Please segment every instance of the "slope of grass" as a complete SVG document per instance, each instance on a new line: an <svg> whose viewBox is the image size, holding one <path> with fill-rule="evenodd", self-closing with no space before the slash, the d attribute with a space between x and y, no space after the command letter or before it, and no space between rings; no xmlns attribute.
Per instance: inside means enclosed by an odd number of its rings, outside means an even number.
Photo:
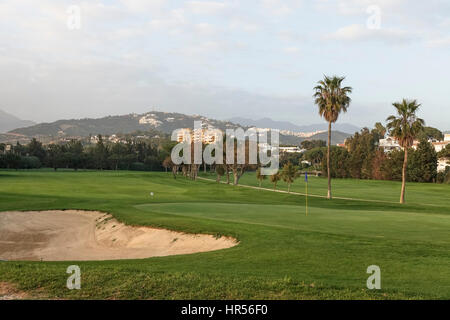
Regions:
<svg viewBox="0 0 450 320"><path fill-rule="evenodd" d="M338 197L381 201L399 203L401 183L396 181L367 180L351 179L332 179L332 186L333 196ZM439 205L444 203L450 206L450 200L445 199L447 195L450 195L450 184L441 184L407 183L406 196L407 203L411 204L428 205ZM314 195L327 196L327 178L319 177L308 175L308 190L309 194ZM256 178L255 172L246 172L240 180L239 184L259 187L259 182ZM291 186L291 192L305 193L305 180L303 176L297 178ZM275 188L268 178L262 181L261 187L271 189ZM287 184L282 180L277 183L277 190L282 190L287 191ZM216 174L207 173L200 176L212 179L216 178Z"/></svg>
<svg viewBox="0 0 450 320"><path fill-rule="evenodd" d="M127 224L158 226L188 232L235 236L241 243L233 248L213 252L138 260L75 262L0 262L0 281L14 282L20 289L56 297L68 298L221 299L257 298L286 299L404 299L417 298L450 299L450 212L449 187L444 185L409 184L410 203L403 207L395 203L399 184L388 182L334 180L335 195L362 199L389 200L385 203L348 200L329 200L311 197L309 215L305 216L305 200L302 196L231 186L203 180L191 181L180 177L174 181L170 174L129 172L82 172L2 171L0 175L0 211L15 210L78 209L107 211ZM82 271L82 289L70 291L65 287L67 276L65 269L72 264L78 264ZM373 291L366 289L367 267L374 264L381 266L383 290ZM311 178L310 191L321 195L326 189L326 180ZM241 182L257 185L256 177L246 173ZM297 180L292 188L302 193L302 180Z"/></svg>

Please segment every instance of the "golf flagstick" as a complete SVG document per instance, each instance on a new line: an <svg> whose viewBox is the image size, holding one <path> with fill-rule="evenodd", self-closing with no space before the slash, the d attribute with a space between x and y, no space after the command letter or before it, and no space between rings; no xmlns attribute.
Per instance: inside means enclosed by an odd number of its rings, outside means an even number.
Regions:
<svg viewBox="0 0 450 320"><path fill-rule="evenodd" d="M308 175L306 171L305 173L305 179L306 195L306 199L305 197L306 201L305 203L306 207L306 216L308 216Z"/></svg>

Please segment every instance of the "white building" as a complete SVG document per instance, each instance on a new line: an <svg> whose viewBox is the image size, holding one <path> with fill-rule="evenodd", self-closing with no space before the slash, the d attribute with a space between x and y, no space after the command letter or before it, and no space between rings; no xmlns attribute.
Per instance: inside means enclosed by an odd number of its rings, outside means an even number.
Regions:
<svg viewBox="0 0 450 320"><path fill-rule="evenodd" d="M222 138L222 131L211 127L207 129L201 128L203 129L198 129L192 130L188 128L179 129L177 133L177 142L189 141L188 139L193 142L201 142L205 144L210 144L216 142Z"/></svg>
<svg viewBox="0 0 450 320"><path fill-rule="evenodd" d="M449 142L450 142L450 134L445 134L444 137L444 141Z"/></svg>
<svg viewBox="0 0 450 320"><path fill-rule="evenodd" d="M279 147L279 152L282 153L302 153L306 151L305 149L301 149L301 148L297 146L292 146L294 147Z"/></svg>
<svg viewBox="0 0 450 320"><path fill-rule="evenodd" d="M191 130L188 128L182 128L184 129L179 129L177 132L177 142L181 142L191 140Z"/></svg>
<svg viewBox="0 0 450 320"><path fill-rule="evenodd" d="M450 139L449 141L445 141L435 142L432 143L434 147L436 152L439 152L446 148L447 145L450 144Z"/></svg>
<svg viewBox="0 0 450 320"><path fill-rule="evenodd" d="M147 114L139 119L139 124L149 124L155 127L159 127L158 126L163 123L162 122L154 118L156 116L153 114Z"/></svg>
<svg viewBox="0 0 450 320"><path fill-rule="evenodd" d="M120 141L120 140L117 136L116 134L112 134L108 139L110 142L115 143L119 143Z"/></svg>
<svg viewBox="0 0 450 320"><path fill-rule="evenodd" d="M288 130L281 130L280 133L284 135L297 136L295 137L309 138L313 136L322 133L327 131L325 130L323 130L311 132L299 132Z"/></svg>
<svg viewBox="0 0 450 320"><path fill-rule="evenodd" d="M391 152L394 150L401 150L402 148L396 139L392 137L388 137L385 139L380 139L379 144L380 147L383 147L385 152Z"/></svg>
<svg viewBox="0 0 450 320"><path fill-rule="evenodd" d="M450 159L442 158L438 160L438 164L437 171L440 172L444 172L446 169L446 167L450 167Z"/></svg>
<svg viewBox="0 0 450 320"><path fill-rule="evenodd" d="M313 164L309 161L304 160L300 162L302 163L300 164L305 164L309 166L310 166Z"/></svg>

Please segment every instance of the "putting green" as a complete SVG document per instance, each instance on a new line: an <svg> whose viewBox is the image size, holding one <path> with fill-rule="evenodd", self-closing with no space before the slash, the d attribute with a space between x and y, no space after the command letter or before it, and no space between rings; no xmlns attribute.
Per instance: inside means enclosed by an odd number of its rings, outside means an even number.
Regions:
<svg viewBox="0 0 450 320"><path fill-rule="evenodd" d="M377 211L364 211L311 208L307 217L304 206L294 205L281 205L203 202L184 202L182 203L163 203L135 205L136 208L143 211L169 215L181 216L254 225L312 232L325 232L357 236L414 241L433 241L433 243L448 243L448 239L450 227L450 215L434 215L411 212L405 212L401 213L390 211L381 212Z"/></svg>

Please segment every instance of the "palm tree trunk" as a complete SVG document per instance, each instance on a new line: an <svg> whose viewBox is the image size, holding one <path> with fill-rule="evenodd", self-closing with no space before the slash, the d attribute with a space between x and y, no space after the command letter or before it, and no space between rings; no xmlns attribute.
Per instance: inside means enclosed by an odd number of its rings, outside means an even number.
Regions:
<svg viewBox="0 0 450 320"><path fill-rule="evenodd" d="M405 203L405 198L406 180L406 173L408 158L408 150L405 146L404 150L405 148L404 160L402 172L402 187L401 192L400 203L403 204Z"/></svg>
<svg viewBox="0 0 450 320"><path fill-rule="evenodd" d="M331 189L331 178L330 161L331 143L331 122L330 120L328 127L328 140L327 159L327 164L328 182L328 191L327 198L330 199L332 198Z"/></svg>

